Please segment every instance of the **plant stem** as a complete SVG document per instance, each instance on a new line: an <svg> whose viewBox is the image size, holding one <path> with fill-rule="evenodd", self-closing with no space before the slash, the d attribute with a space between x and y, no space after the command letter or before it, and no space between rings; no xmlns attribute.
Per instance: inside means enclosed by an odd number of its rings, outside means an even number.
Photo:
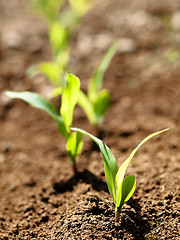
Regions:
<svg viewBox="0 0 180 240"><path fill-rule="evenodd" d="M120 212L120 208L117 208L115 211L115 223L118 223L119 221Z"/></svg>
<svg viewBox="0 0 180 240"><path fill-rule="evenodd" d="M75 175L77 172L76 164L74 160L73 165L73 169Z"/></svg>

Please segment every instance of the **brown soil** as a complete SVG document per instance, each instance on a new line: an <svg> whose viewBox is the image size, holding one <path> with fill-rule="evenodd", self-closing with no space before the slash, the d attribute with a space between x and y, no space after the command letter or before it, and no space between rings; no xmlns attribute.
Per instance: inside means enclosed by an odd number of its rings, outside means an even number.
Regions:
<svg viewBox="0 0 180 240"><path fill-rule="evenodd" d="M44 113L35 109L20 101L10 101L3 95L3 91L7 89L20 91L29 90L45 94L49 88L48 82L39 76L34 79L28 79L25 74L26 68L33 64L50 58L50 50L48 45L46 24L41 21L26 9L26 0L16 1L6 1L0 0L0 7L0 108L0 239L131 239L139 240L144 239L179 239L179 196L180 154L179 147L180 137L180 59L179 55L180 43L178 28L172 22L173 18L180 8L179 1L154 1L126 1L102 1L88 13L72 39L72 57L70 63L74 73L82 80L82 88L86 91L88 79L99 62L109 43L109 39L121 38L130 43L130 47L120 47L105 75L104 85L111 93L111 105L102 124L98 130L91 127L83 113L77 106L74 115L74 126L83 128L101 138L111 149L120 165L143 138L153 132L169 127L171 130L151 140L142 147L130 164L127 173L135 175L137 179L137 187L135 193L122 210L119 224L115 227L114 218L114 204L108 192L104 175L103 162L100 152L89 139L85 138L83 150L77 161L78 173L74 176L71 163L65 151L65 142L58 132L56 124ZM59 107L59 99L54 99L54 103Z"/></svg>

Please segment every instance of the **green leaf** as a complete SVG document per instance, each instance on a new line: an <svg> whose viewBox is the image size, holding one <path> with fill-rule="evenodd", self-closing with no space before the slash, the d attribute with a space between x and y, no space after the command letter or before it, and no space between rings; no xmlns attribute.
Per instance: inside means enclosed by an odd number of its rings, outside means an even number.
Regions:
<svg viewBox="0 0 180 240"><path fill-rule="evenodd" d="M78 100L79 91L80 87L80 82L79 78L69 73L68 73L66 77L66 86L63 92L62 97L62 101L60 111L62 117L66 126L67 131L70 132L70 129L69 129L72 123L73 118L73 114L74 108Z"/></svg>
<svg viewBox="0 0 180 240"><path fill-rule="evenodd" d="M96 137L90 134L84 130L77 128L71 128L71 130L80 132L81 133L87 136L93 140L99 147L101 151L104 162L106 179L108 187L108 188L113 199L115 202L115 188L116 190L115 182L115 178L118 171L118 167L115 159L112 153L108 147L102 141Z"/></svg>
<svg viewBox="0 0 180 240"><path fill-rule="evenodd" d="M73 1L75 0L69 0L72 9L74 14L75 14L79 17L82 17L88 10L91 6L92 5L92 1L88 0L79 0Z"/></svg>
<svg viewBox="0 0 180 240"><path fill-rule="evenodd" d="M109 106L110 102L110 95L108 91L106 90L101 90L101 91L97 93L97 96L95 102L93 103L93 107L96 115L97 121L97 122L101 121L106 111Z"/></svg>
<svg viewBox="0 0 180 240"><path fill-rule="evenodd" d="M80 90L79 93L78 100L78 104L83 110L87 116L89 120L92 125L96 125L97 121L96 123L96 116L94 112L92 104L89 100L87 96Z"/></svg>
<svg viewBox="0 0 180 240"><path fill-rule="evenodd" d="M44 15L49 22L53 22L58 19L59 11L59 10L62 6L65 1L66 0L31 0L33 8L37 11Z"/></svg>
<svg viewBox="0 0 180 240"><path fill-rule="evenodd" d="M104 74L108 67L113 57L117 50L117 43L114 43L108 50L99 66L96 70L91 79L88 88L88 95L91 101L93 102L96 96L96 92L101 88L104 75Z"/></svg>
<svg viewBox="0 0 180 240"><path fill-rule="evenodd" d="M116 195L116 208L121 208L129 199L133 194L135 190L136 184L136 178L133 176L127 176L121 183L118 188Z"/></svg>
<svg viewBox="0 0 180 240"><path fill-rule="evenodd" d="M54 89L53 90L51 94L51 98L53 98L61 95L63 91L63 88L62 87L58 87Z"/></svg>
<svg viewBox="0 0 180 240"><path fill-rule="evenodd" d="M68 47L65 48L61 50L63 51L58 52L58 53L55 59L55 63L61 68L64 70L66 69L69 59L69 55L70 51Z"/></svg>
<svg viewBox="0 0 180 240"><path fill-rule="evenodd" d="M103 141L94 136L86 131L79 128L77 128L71 127L71 130L80 132L81 133L92 139L99 147L101 151L101 152L105 158L105 160L110 168L112 169L113 176L116 176L118 169L118 167L115 159L112 153L107 145L103 143Z"/></svg>
<svg viewBox="0 0 180 240"><path fill-rule="evenodd" d="M66 28L58 21L56 21L52 23L49 30L49 35L50 43L53 49L54 54L55 56L59 54L59 53L65 49L68 42L68 34Z"/></svg>
<svg viewBox="0 0 180 240"><path fill-rule="evenodd" d="M68 134L62 118L63 117L59 116L56 110L51 103L39 95L35 93L27 92L18 92L6 91L5 93L7 96L11 98L15 98L23 100L32 106L45 111L46 112L55 120L56 120L58 124L58 128L61 134L66 138L68 137Z"/></svg>
<svg viewBox="0 0 180 240"><path fill-rule="evenodd" d="M104 157L103 155L104 163L104 168L106 180L109 192L112 197L115 204L116 198L116 194L115 179L113 175L112 171Z"/></svg>
<svg viewBox="0 0 180 240"><path fill-rule="evenodd" d="M119 169L117 174L116 177L116 186L118 187L121 183L122 182L127 168L131 160L137 151L140 147L141 146L147 141L151 138L155 136L168 130L170 129L165 129L160 131L159 131L151 134L142 141L140 143L132 152L126 161L124 161Z"/></svg>
<svg viewBox="0 0 180 240"><path fill-rule="evenodd" d="M61 79L63 71L62 65L61 67L57 62L49 63L51 62L43 62L39 64L38 63L37 69L38 67L38 70L46 76L50 81L53 85L57 86L61 85Z"/></svg>
<svg viewBox="0 0 180 240"><path fill-rule="evenodd" d="M69 137L67 141L66 148L70 157L73 162L75 162L75 159L78 154L80 154L80 153L82 149L83 142L82 141L82 137L81 133L77 132L73 132L75 133L72 133Z"/></svg>
<svg viewBox="0 0 180 240"><path fill-rule="evenodd" d="M39 65L33 65L27 68L29 69L26 70L26 74L29 78L33 78L35 76L39 73L38 66Z"/></svg>

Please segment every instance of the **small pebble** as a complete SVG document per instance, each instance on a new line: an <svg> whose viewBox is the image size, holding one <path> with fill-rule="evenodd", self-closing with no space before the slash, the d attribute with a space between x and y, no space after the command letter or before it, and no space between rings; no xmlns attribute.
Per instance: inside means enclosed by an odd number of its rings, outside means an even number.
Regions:
<svg viewBox="0 0 180 240"><path fill-rule="evenodd" d="M1 42L3 46L7 49L14 49L19 50L23 44L23 39L22 37L16 29L10 28L8 28L4 30L1 37Z"/></svg>
<svg viewBox="0 0 180 240"><path fill-rule="evenodd" d="M3 93L1 93L0 96L0 106L5 107L11 102L11 99L8 97Z"/></svg>
<svg viewBox="0 0 180 240"><path fill-rule="evenodd" d="M5 160L5 156L2 154L0 154L0 163L3 163Z"/></svg>
<svg viewBox="0 0 180 240"><path fill-rule="evenodd" d="M171 25L174 30L179 31L180 29L180 11L176 11L172 16L171 21Z"/></svg>
<svg viewBox="0 0 180 240"><path fill-rule="evenodd" d="M24 153L20 152L16 154L15 159L18 161L22 162L26 162L28 158L28 156Z"/></svg>
<svg viewBox="0 0 180 240"><path fill-rule="evenodd" d="M119 38L118 45L118 52L122 53L126 53L135 51L137 48L137 44L133 39L129 38L121 38L120 40Z"/></svg>

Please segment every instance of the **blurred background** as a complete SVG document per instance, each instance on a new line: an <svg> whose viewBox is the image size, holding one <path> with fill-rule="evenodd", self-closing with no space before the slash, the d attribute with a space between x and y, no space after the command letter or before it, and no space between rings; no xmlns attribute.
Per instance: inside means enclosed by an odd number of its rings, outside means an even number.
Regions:
<svg viewBox="0 0 180 240"><path fill-rule="evenodd" d="M88 239L86 234L94 233L94 239L126 239L143 239L146 234L148 239L178 239L179 166L180 154L179 150L180 130L180 0L92 0L87 1L79 0L30 0L0 0L0 239L60 239L74 239L78 236ZM130 204L126 205L122 213L121 225L117 232L113 225L114 211L103 199L107 199L113 207L112 201L105 186L105 181L103 161L97 149L88 139L84 138L84 145L82 153L77 160L78 169L81 177L77 180L73 175L71 163L68 158L64 140L57 130L57 125L45 113L31 107L21 101L8 99L4 94L4 90L21 91L33 91L48 99L55 87L59 87L68 71L74 74L80 78L82 91L87 94L89 82L104 56L115 41L117 48L103 75L102 87L108 90L110 94L110 104L103 121L100 125L95 127L91 125L81 108L77 107L74 112L73 126L82 127L103 140L111 149L117 160L119 166L143 138L153 132L169 127L170 131L147 144L132 162L127 174L135 174L137 178L137 189ZM60 96L50 99L58 111L60 106ZM80 228L78 224L80 220L84 221ZM102 194L102 199L96 196Z"/></svg>

